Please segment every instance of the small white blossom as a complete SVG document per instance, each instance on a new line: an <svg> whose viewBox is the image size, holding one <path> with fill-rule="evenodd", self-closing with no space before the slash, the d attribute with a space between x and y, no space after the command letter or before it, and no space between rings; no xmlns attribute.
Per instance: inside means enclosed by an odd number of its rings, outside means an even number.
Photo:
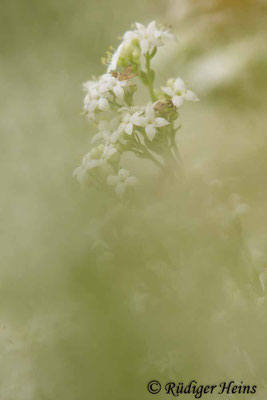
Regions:
<svg viewBox="0 0 267 400"><path fill-rule="evenodd" d="M151 104L150 102L145 108L145 123L144 125L146 133L151 142L153 140L157 132L158 128L164 127L165 126L169 124L169 123L165 118L157 117L156 118L155 113L152 102Z"/></svg>
<svg viewBox="0 0 267 400"><path fill-rule="evenodd" d="M169 79L167 83L167 86L161 88L163 92L164 93L171 98L172 103L176 106L174 107L179 107L183 104L184 100L193 101L197 101L199 100L195 94L195 93L190 90L187 90L185 83L179 76L177 79Z"/></svg>
<svg viewBox="0 0 267 400"><path fill-rule="evenodd" d="M174 38L172 37L174 36L167 31L162 29L158 29L155 21L151 21L153 22L149 23L147 27L146 27L139 23L136 23L136 28L138 28L134 31L139 41L141 49L141 53L145 55L146 54L151 54L153 51L155 47L159 47L164 45L166 40Z"/></svg>
<svg viewBox="0 0 267 400"><path fill-rule="evenodd" d="M103 120L101 120L98 124L98 133L95 134L92 139L91 143L94 143L100 140L102 140L106 143L112 144L116 143L117 140L116 135L117 130L119 126L119 122L120 118L116 117L109 121Z"/></svg>
<svg viewBox="0 0 267 400"><path fill-rule="evenodd" d="M107 97L104 93L100 93L99 89L94 87L86 94L84 101L84 109L91 117L91 119L94 119L95 112L98 108L101 111L109 111L110 107L109 102Z"/></svg>
<svg viewBox="0 0 267 400"><path fill-rule="evenodd" d="M134 126L138 126L140 127L145 125L146 119L139 115L144 111L138 107L128 108L124 107L119 110L120 114L118 117L114 118L111 122L103 121L100 122L98 127L99 131L93 138L93 143L97 140L102 139L107 143L115 143L118 141L125 144L125 139L121 136L125 133L129 135L133 134Z"/></svg>
<svg viewBox="0 0 267 400"><path fill-rule="evenodd" d="M146 119L140 115L143 111L143 110L137 107L131 109L123 108L119 111L121 111L121 123L119 127L119 131L121 132L125 132L127 135L131 135L135 126L143 127L146 123Z"/></svg>
<svg viewBox="0 0 267 400"><path fill-rule="evenodd" d="M80 184L84 183L87 177L87 175L88 171L92 169L103 165L104 164L104 160L100 159L92 159L90 153L90 152L84 156L82 162L82 164L74 170L73 175L73 176L77 178L77 179Z"/></svg>
<svg viewBox="0 0 267 400"><path fill-rule="evenodd" d="M124 194L127 189L127 188L135 185L139 183L138 182L137 178L130 176L130 172L125 169L120 169L118 173L118 175L111 175L107 177L107 184L115 187L115 191L118 196L120 196Z"/></svg>
<svg viewBox="0 0 267 400"><path fill-rule="evenodd" d="M113 92L117 99L121 102L124 100L124 88L128 86L131 84L129 80L120 80L110 74L105 74L101 77L100 82L100 89L102 93L109 92L109 91Z"/></svg>
<svg viewBox="0 0 267 400"><path fill-rule="evenodd" d="M115 77L111 74L104 74L96 81L90 81L86 82L83 86L87 93L84 100L84 110L87 112L89 120L95 120L95 112L97 109L104 112L110 110L110 103L116 101L121 104L124 99L124 89L132 84L129 80L120 80Z"/></svg>
<svg viewBox="0 0 267 400"><path fill-rule="evenodd" d="M93 149L84 156L82 160L82 164L74 170L73 174L81 184L85 181L87 177L87 173L91 170L95 168L100 167L107 163L111 156L117 152L117 150L115 146L111 144L105 145L100 145Z"/></svg>
<svg viewBox="0 0 267 400"><path fill-rule="evenodd" d="M105 145L102 156L102 160L103 159L106 161L111 158L111 156L117 152L117 148L115 146L111 144L106 144L108 145Z"/></svg>
<svg viewBox="0 0 267 400"><path fill-rule="evenodd" d="M119 59L121 56L123 50L126 44L125 42L122 42L114 53L112 57L107 70L108 72L115 71L117 68L118 63Z"/></svg>
<svg viewBox="0 0 267 400"><path fill-rule="evenodd" d="M173 38L173 35L166 30L162 28L158 28L155 21L153 21L146 27L140 23L136 23L136 28L132 31L127 31L123 37L123 41L113 55L110 64L108 68L108 72L112 71L117 69L120 58L126 58L130 55L135 56L135 57L139 55L139 60L142 70L145 70L145 55L151 55L156 48L164 45L166 41Z"/></svg>

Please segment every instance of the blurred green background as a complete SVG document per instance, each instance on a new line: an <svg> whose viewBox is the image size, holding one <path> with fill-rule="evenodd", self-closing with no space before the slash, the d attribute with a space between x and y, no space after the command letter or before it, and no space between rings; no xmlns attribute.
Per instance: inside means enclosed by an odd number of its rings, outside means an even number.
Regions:
<svg viewBox="0 0 267 400"><path fill-rule="evenodd" d="M147 399L146 384L152 378L160 381L197 379L201 382L212 383L233 379L259 385L256 400L266 399L266 316L265 289L267 258L266 208L267 143L266 139L267 61L267 2L254 0L137 0L133 1L111 0L65 1L3 0L1 4L0 26L1 150L1 230L0 397L4 400L24 400ZM178 37L177 44L161 50L154 65L158 72L158 83L179 75L188 80L201 99L197 105L186 105L181 114L183 128L179 134L178 142L188 176L187 190L161 192L159 187L151 194L144 189L146 204L137 212L124 210L93 190L82 191L71 173L90 146L90 129L81 114L83 95L81 88L83 82L105 71L100 60L110 45L117 46L119 37L135 21L147 23L154 19L172 26ZM249 211L238 222L232 215L231 202L237 192Z"/></svg>

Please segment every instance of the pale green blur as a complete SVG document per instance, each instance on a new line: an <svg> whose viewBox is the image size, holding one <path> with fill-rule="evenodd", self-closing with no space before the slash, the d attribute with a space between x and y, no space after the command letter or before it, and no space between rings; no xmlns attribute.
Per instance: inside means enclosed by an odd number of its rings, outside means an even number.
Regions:
<svg viewBox="0 0 267 400"><path fill-rule="evenodd" d="M266 400L266 344L267 222L267 176L266 102L267 98L266 1L248 0L241 1L137 0L133 1L111 0L94 1L28 0L5 1L1 6L0 42L1 134L1 232L0 396L1 400L122 400L167 399L164 393L154 396L146 392L147 381L157 378L163 385L170 380L214 384L230 379L258 385L256 400ZM91 188L83 192L71 174L90 147L91 129L81 114L83 95L81 88L83 82L106 70L100 61L110 45L118 46L118 39L135 20L146 23L154 19L171 25L178 36L178 43L160 51L153 67L158 71L157 84L163 84L166 78L180 76L188 80L202 101L196 104L187 104L181 111L182 128L177 139L184 166L185 181L177 186L160 176L150 164L126 160L143 178L144 185L139 188L136 208L127 208ZM235 193L240 197L242 216L235 215ZM148 100L142 92L139 100ZM238 395L230 398L244 400Z"/></svg>

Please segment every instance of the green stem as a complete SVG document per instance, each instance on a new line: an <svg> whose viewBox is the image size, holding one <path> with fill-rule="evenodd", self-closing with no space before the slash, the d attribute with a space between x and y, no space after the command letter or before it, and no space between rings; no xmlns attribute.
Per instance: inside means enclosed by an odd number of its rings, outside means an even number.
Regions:
<svg viewBox="0 0 267 400"><path fill-rule="evenodd" d="M174 150L175 155L178 160L181 161L181 156L179 152L179 150L176 143L175 138L174 139L172 143L172 146Z"/></svg>
<svg viewBox="0 0 267 400"><path fill-rule="evenodd" d="M150 83L149 81L148 88L150 95L152 101L155 102L157 98L156 98L153 87L153 83L152 85L151 82Z"/></svg>
<svg viewBox="0 0 267 400"><path fill-rule="evenodd" d="M150 66L150 57L148 54L146 57L147 79L147 85L150 95L151 99L153 102L157 99L155 94L154 91L153 82L154 84L154 73Z"/></svg>
<svg viewBox="0 0 267 400"><path fill-rule="evenodd" d="M149 152L147 151L141 151L138 149L135 150L137 151L134 151L137 156L144 158L149 159L153 162L159 167L162 169L165 167Z"/></svg>
<svg viewBox="0 0 267 400"><path fill-rule="evenodd" d="M152 153L148 150L146 146L142 144L137 134L134 134L133 137L135 141L135 146L136 154L144 158L145 158L149 159L155 163L158 167L163 168L163 166Z"/></svg>
<svg viewBox="0 0 267 400"><path fill-rule="evenodd" d="M147 151L146 156L147 154L147 158L154 162L158 167L163 168L163 165L155 158L157 157L154 157L151 153Z"/></svg>

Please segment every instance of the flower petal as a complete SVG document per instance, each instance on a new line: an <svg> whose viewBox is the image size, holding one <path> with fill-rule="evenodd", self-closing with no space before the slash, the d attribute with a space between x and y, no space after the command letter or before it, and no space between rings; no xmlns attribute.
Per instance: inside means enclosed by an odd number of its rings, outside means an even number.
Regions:
<svg viewBox="0 0 267 400"><path fill-rule="evenodd" d="M155 114L152 104L148 104L145 109L145 113L147 118L152 119L154 119L155 115Z"/></svg>
<svg viewBox="0 0 267 400"><path fill-rule="evenodd" d="M133 118L132 119L133 124L140 127L144 127L146 125L147 121L148 120L144 117L135 116L137 117Z"/></svg>
<svg viewBox="0 0 267 400"><path fill-rule="evenodd" d="M149 40L147 39L143 39L141 40L140 41L140 45L142 54L146 54L148 52L149 48Z"/></svg>
<svg viewBox="0 0 267 400"><path fill-rule="evenodd" d="M156 130L154 126L150 124L151 125L147 125L145 128L146 133L150 141L152 141L154 138L156 134Z"/></svg>
<svg viewBox="0 0 267 400"><path fill-rule="evenodd" d="M177 107L179 107L183 104L184 100L182 96L174 96L172 99L172 103Z"/></svg>
<svg viewBox="0 0 267 400"><path fill-rule="evenodd" d="M125 99L124 98L124 91L122 87L120 86L115 86L113 89L114 94L121 100Z"/></svg>
<svg viewBox="0 0 267 400"><path fill-rule="evenodd" d="M153 33L156 29L156 22L155 20L151 22L150 22L148 26L147 27L147 32L149 33Z"/></svg>
<svg viewBox="0 0 267 400"><path fill-rule="evenodd" d="M81 167L77 167L73 172L73 176L77 178L77 179L80 184L84 183L85 179L86 181L87 175L87 170L84 168L80 166Z"/></svg>
<svg viewBox="0 0 267 400"><path fill-rule="evenodd" d="M113 145L106 145L103 152L102 158L106 160L110 158L111 156L117 152L116 146L115 148Z"/></svg>
<svg viewBox="0 0 267 400"><path fill-rule="evenodd" d="M127 124L125 130L126 134L131 135L133 131L133 125L131 122Z"/></svg>
<svg viewBox="0 0 267 400"><path fill-rule="evenodd" d="M118 130L117 130L113 132L110 137L110 142L112 143L116 143L119 138L121 132Z"/></svg>
<svg viewBox="0 0 267 400"><path fill-rule="evenodd" d="M110 108L109 104L107 100L108 99L102 98L101 97L98 101L98 108L102 111L108 111Z"/></svg>
<svg viewBox="0 0 267 400"><path fill-rule="evenodd" d="M94 135L91 141L92 145L93 144L99 140L103 137L103 132L98 132L98 133Z"/></svg>
<svg viewBox="0 0 267 400"><path fill-rule="evenodd" d="M115 53L114 53L112 57L111 62L108 68L108 72L110 72L116 70L117 68L118 61L119 59L124 46L124 45L123 41L119 46Z"/></svg>
<svg viewBox="0 0 267 400"><path fill-rule="evenodd" d="M174 87L175 91L184 91L186 88L184 81L179 77L176 79L175 79L174 83Z"/></svg>
<svg viewBox="0 0 267 400"><path fill-rule="evenodd" d="M160 118L156 118L155 121L155 126L158 127L162 127L168 125L169 123L166 119L162 118L158 117Z"/></svg>
<svg viewBox="0 0 267 400"><path fill-rule="evenodd" d="M126 45L128 44L134 40L134 39L138 39L138 33L133 31L126 31L123 36L123 38L125 42L121 43Z"/></svg>
<svg viewBox="0 0 267 400"><path fill-rule="evenodd" d="M166 94L171 97L172 97L174 93L173 94L173 90L169 87L161 87L162 92Z"/></svg>
<svg viewBox="0 0 267 400"><path fill-rule="evenodd" d="M86 82L83 85L83 90L85 91L89 91L97 85L97 82L93 80L90 80Z"/></svg>
<svg viewBox="0 0 267 400"><path fill-rule="evenodd" d="M87 163L86 165L86 169L87 171L97 167L102 166L105 162L105 160L101 159L95 159L97 160L92 160Z"/></svg>
<svg viewBox="0 0 267 400"><path fill-rule="evenodd" d="M84 109L89 112L92 113L94 112L97 106L97 101L95 100L93 100L90 98L86 99L85 100L84 105Z"/></svg>
<svg viewBox="0 0 267 400"><path fill-rule="evenodd" d="M186 90L185 94L183 95L184 99L190 101L195 101L193 102L199 101L199 99L194 92L190 90Z"/></svg>
<svg viewBox="0 0 267 400"><path fill-rule="evenodd" d="M135 23L138 30L144 30L145 29L144 25L140 24L142 23L137 22Z"/></svg>
<svg viewBox="0 0 267 400"><path fill-rule="evenodd" d="M99 86L99 93L101 93L101 94L111 89L111 85L107 82L103 83Z"/></svg>

